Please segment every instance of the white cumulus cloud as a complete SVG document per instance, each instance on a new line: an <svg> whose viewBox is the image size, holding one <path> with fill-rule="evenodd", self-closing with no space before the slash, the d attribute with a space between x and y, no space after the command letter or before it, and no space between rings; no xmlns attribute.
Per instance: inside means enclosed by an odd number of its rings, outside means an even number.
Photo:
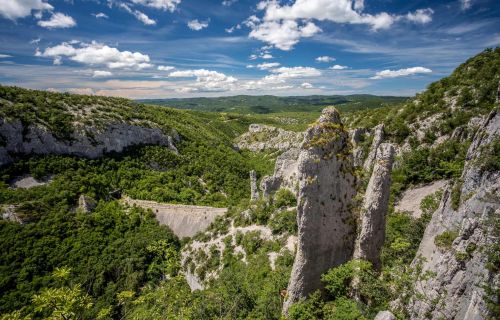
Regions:
<svg viewBox="0 0 500 320"><path fill-rule="evenodd" d="M428 8L426 9L419 9L412 13L411 12L406 15L406 19L412 22L423 24L424 24L428 23L432 21L432 15L434 12L432 9Z"/></svg>
<svg viewBox="0 0 500 320"><path fill-rule="evenodd" d="M102 18L106 19L109 18L107 15L101 12L100 13L92 14L95 18L100 19L98 18Z"/></svg>
<svg viewBox="0 0 500 320"><path fill-rule="evenodd" d="M96 78L103 77L108 77L113 75L112 72L103 70L94 70L93 73L92 77Z"/></svg>
<svg viewBox="0 0 500 320"><path fill-rule="evenodd" d="M157 70L162 71L169 71L175 69L175 67L171 66L165 66L161 65L157 67Z"/></svg>
<svg viewBox="0 0 500 320"><path fill-rule="evenodd" d="M320 56L315 59L316 62L326 62L324 63L335 61L336 59L332 57L328 56Z"/></svg>
<svg viewBox="0 0 500 320"><path fill-rule="evenodd" d="M132 0L133 3L138 4L149 7L162 10L167 11L173 12L176 8L181 2L181 0Z"/></svg>
<svg viewBox="0 0 500 320"><path fill-rule="evenodd" d="M5 54L0 54L0 58L8 58L13 56Z"/></svg>
<svg viewBox="0 0 500 320"><path fill-rule="evenodd" d="M402 69L396 70L385 70L378 72L377 72L375 76L371 77L371 79L377 79L392 78L406 76L417 74L427 73L431 73L432 71L433 70L427 68L421 67L413 67L411 68Z"/></svg>
<svg viewBox="0 0 500 320"><path fill-rule="evenodd" d="M117 49L97 42L73 44L66 42L60 44L53 47L48 47L42 52L37 50L36 55L37 56L54 58L54 61L61 61L62 57L66 57L71 60L77 62L87 65L102 65L112 69L134 69L138 70L151 67L149 56L139 52L121 51Z"/></svg>
<svg viewBox="0 0 500 320"><path fill-rule="evenodd" d="M228 91L233 89L238 79L232 76L228 76L223 73L211 70L201 69L194 70L189 70L175 71L170 73L169 76L171 78L196 78L196 82L182 87L185 92L199 91L203 92L207 92Z"/></svg>
<svg viewBox="0 0 500 320"><path fill-rule="evenodd" d="M268 43L279 49L287 51L292 49L294 45L298 43L301 38L311 37L315 34L321 31L321 29L311 22L303 23L299 23L294 20L276 20L274 21L264 21L253 28L248 36Z"/></svg>
<svg viewBox="0 0 500 320"><path fill-rule="evenodd" d="M50 10L48 11L55 9L45 0L8 0L6 1L1 1L0 8L0 15L7 19L14 20L25 17L31 15L32 11L35 10L41 11Z"/></svg>
<svg viewBox="0 0 500 320"><path fill-rule="evenodd" d="M280 67L280 63L276 62L272 62L268 63L262 63L257 65L257 69L258 68L261 70L266 70L278 67L279 65Z"/></svg>
<svg viewBox="0 0 500 320"><path fill-rule="evenodd" d="M76 26L76 21L70 16L66 15L62 13L53 13L50 18L49 20L42 20L37 23L39 26L50 29L57 28L70 28Z"/></svg>
<svg viewBox="0 0 500 320"><path fill-rule="evenodd" d="M343 70L349 68L346 66L344 66L336 64L336 65L330 67L329 69L334 70Z"/></svg>
<svg viewBox="0 0 500 320"><path fill-rule="evenodd" d="M268 43L282 50L290 50L302 38L310 37L322 30L311 20L326 21L345 24L366 24L374 31L390 28L392 24L399 20L405 19L412 22L421 23L430 22L432 13L432 9L421 9L403 16L383 12L372 14L363 12L364 8L364 0L300 0L290 1L282 5L280 1L272 0L264 0L257 5L257 9L264 11L263 18L253 15L243 23L252 30L248 36Z"/></svg>
<svg viewBox="0 0 500 320"><path fill-rule="evenodd" d="M230 6L238 1L239 0L224 0L223 2L222 0L222 5L225 6Z"/></svg>
<svg viewBox="0 0 500 320"><path fill-rule="evenodd" d="M313 87L313 85L311 83L305 82L301 84L301 88L306 89L312 89Z"/></svg>
<svg viewBox="0 0 500 320"><path fill-rule="evenodd" d="M142 12L138 10L134 10L128 5L124 3L120 3L119 6L120 7L127 11L129 13L133 15L136 19L140 21L145 25L156 25L156 21L152 19L150 19L147 15Z"/></svg>
<svg viewBox="0 0 500 320"><path fill-rule="evenodd" d="M152 19L151 19L145 14L144 13L137 10L136 9L133 13L136 18L144 24L147 25L155 25L156 23L156 21Z"/></svg>
<svg viewBox="0 0 500 320"><path fill-rule="evenodd" d="M198 31L208 27L209 23L209 21L200 21L196 19L194 20L188 21L187 26L192 30Z"/></svg>

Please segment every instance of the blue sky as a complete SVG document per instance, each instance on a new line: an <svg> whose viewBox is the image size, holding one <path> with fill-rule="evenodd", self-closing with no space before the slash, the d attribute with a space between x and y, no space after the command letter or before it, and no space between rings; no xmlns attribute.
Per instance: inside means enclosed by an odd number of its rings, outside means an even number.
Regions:
<svg viewBox="0 0 500 320"><path fill-rule="evenodd" d="M285 0L281 1L213 0L0 0L0 83L38 89L139 98L159 98L247 94L298 95L367 93L383 95L411 95L422 90L430 83L447 75L462 62L486 48L500 45L500 2L492 0L417 1L387 0Z"/></svg>

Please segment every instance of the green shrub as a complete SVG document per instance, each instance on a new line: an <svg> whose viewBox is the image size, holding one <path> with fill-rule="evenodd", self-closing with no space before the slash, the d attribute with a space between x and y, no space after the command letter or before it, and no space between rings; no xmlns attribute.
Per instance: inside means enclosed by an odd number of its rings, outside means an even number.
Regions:
<svg viewBox="0 0 500 320"><path fill-rule="evenodd" d="M470 259L470 255L466 252L462 252L458 251L455 254L455 259L460 262L464 262Z"/></svg>
<svg viewBox="0 0 500 320"><path fill-rule="evenodd" d="M297 221L297 211L293 210L289 211L285 210L286 211L280 211L275 213L273 217L269 220L268 224L274 234L280 234L286 232L292 234L296 234L298 230Z"/></svg>
<svg viewBox="0 0 500 320"><path fill-rule="evenodd" d="M333 302L329 302L323 307L324 311L324 315L323 319L336 320L368 320L368 318L364 316L359 303L354 300L345 297L341 297Z"/></svg>
<svg viewBox="0 0 500 320"><path fill-rule="evenodd" d="M263 242L260 236L260 231L252 231L244 234L242 240L241 239L241 244L247 254L248 255L256 253L258 249L262 246Z"/></svg>
<svg viewBox="0 0 500 320"><path fill-rule="evenodd" d="M451 248L453 242L458 236L458 232L454 230L448 230L438 235L434 238L434 242L437 247L447 249Z"/></svg>
<svg viewBox="0 0 500 320"><path fill-rule="evenodd" d="M295 195L290 190L286 189L282 188L284 189L280 189L275 193L274 197L274 201L273 203L276 208L287 207L292 207L297 205L297 201Z"/></svg>
<svg viewBox="0 0 500 320"><path fill-rule="evenodd" d="M454 211L458 210L460 205L461 199L461 191L463 183L461 180L456 180L451 191L451 206Z"/></svg>
<svg viewBox="0 0 500 320"><path fill-rule="evenodd" d="M421 208L423 214L430 215L432 215L438 208L443 194L443 190L438 190L438 191L423 198L420 204L420 210Z"/></svg>
<svg viewBox="0 0 500 320"><path fill-rule="evenodd" d="M309 296L307 300L297 302L290 307L288 313L288 320L309 320L322 319L322 308L324 304L321 298L321 293L318 291Z"/></svg>
<svg viewBox="0 0 500 320"><path fill-rule="evenodd" d="M476 160L480 166L482 170L489 172L494 172L500 170L500 138L497 138L492 141L492 143L488 145L483 147L480 157Z"/></svg>

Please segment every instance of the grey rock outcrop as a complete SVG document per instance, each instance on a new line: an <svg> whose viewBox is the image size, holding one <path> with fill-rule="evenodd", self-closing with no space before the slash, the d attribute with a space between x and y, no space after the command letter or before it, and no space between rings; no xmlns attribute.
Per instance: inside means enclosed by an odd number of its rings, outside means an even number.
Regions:
<svg viewBox="0 0 500 320"><path fill-rule="evenodd" d="M368 132L366 129L362 128L356 128L349 131L349 134L351 138L351 142L353 146L353 153L354 165L357 166L362 166L363 164L363 160L365 155L362 147L359 145L362 141L364 136L366 136Z"/></svg>
<svg viewBox="0 0 500 320"><path fill-rule="evenodd" d="M367 132L367 130L363 128L355 128L348 131L351 138L351 142L354 146L355 145L359 144L362 140L363 134L364 136Z"/></svg>
<svg viewBox="0 0 500 320"><path fill-rule="evenodd" d="M264 177L261 182L261 189L264 197L268 197L271 193L276 191L281 188L285 188L295 193L297 192L298 178L298 160L300 152L300 148L291 148L279 156L278 157L275 164L275 169L273 175Z"/></svg>
<svg viewBox="0 0 500 320"><path fill-rule="evenodd" d="M266 125L254 124L249 125L249 131L242 135L236 139L236 147L240 149L247 149L255 152L267 150L277 150L284 151L293 148L297 148L303 140L304 134L303 132L296 132L288 131L278 128Z"/></svg>
<svg viewBox="0 0 500 320"><path fill-rule="evenodd" d="M95 209L97 204L95 200L92 198L88 196L81 194L78 201L78 209L85 213L90 213Z"/></svg>
<svg viewBox="0 0 500 320"><path fill-rule="evenodd" d="M19 215L16 210L16 206L14 205L6 205L1 208L2 214L2 219L23 224L25 222Z"/></svg>
<svg viewBox="0 0 500 320"><path fill-rule="evenodd" d="M251 201L256 200L259 198L259 193L257 187L257 179L256 172L253 170L251 170L249 174L250 176L251 197Z"/></svg>
<svg viewBox="0 0 500 320"><path fill-rule="evenodd" d="M287 292L288 297L284 304L283 311L286 315L290 305L306 297L317 289L324 289L320 280L322 274L331 268L346 262L352 257L355 239L355 219L350 209L352 198L355 194L356 181L353 172L352 157L348 133L343 129L338 111L334 108L329 108L324 109L318 121L308 129L300 152L298 164L299 189L298 194L298 242L297 251Z"/></svg>
<svg viewBox="0 0 500 320"><path fill-rule="evenodd" d="M396 317L389 311L381 311L379 312L378 312L374 319L375 320L396 320Z"/></svg>
<svg viewBox="0 0 500 320"><path fill-rule="evenodd" d="M494 110L487 118L476 134L467 154L465 167L461 178L463 182L460 192L460 203L457 209L452 203L452 187L447 189L438 208L427 227L418 251L414 264L418 263L420 257L425 259L422 266L424 272L429 271L436 275L432 278L422 281L416 285L418 292L407 307L411 319L484 319L488 316L483 285L499 288L500 281L499 277L486 268L488 248L500 241L494 229L500 218L500 172L481 169L481 159L487 145L500 137L500 114ZM436 237L442 235L445 231L455 237L450 247L438 247L435 241ZM438 303L429 303L434 300Z"/></svg>
<svg viewBox="0 0 500 320"><path fill-rule="evenodd" d="M104 130L99 131L94 127L89 127L75 128L75 130L68 139L63 140L56 137L45 127L38 125L31 125L25 127L17 120L10 123L0 118L0 135L5 143L4 151L0 151L0 159L7 162L0 162L0 165L7 164L10 158L8 154L43 154L72 155L90 158L97 158L108 152L121 152L129 146L150 144L161 145L168 147L174 151L177 151L174 144L174 140L171 136L165 135L159 128L149 128L123 123L110 124Z"/></svg>
<svg viewBox="0 0 500 320"><path fill-rule="evenodd" d="M388 208L390 190L392 165L395 151L393 145L386 143L381 143L378 149L373 170L365 195L362 208L361 227L356 244L356 248L354 256L355 259L362 259L371 262L375 269L380 269L380 254L385 238L386 216Z"/></svg>
<svg viewBox="0 0 500 320"><path fill-rule="evenodd" d="M372 168L374 162L376 158L377 152L379 146L382 142L384 138L384 126L385 125L381 124L376 126L373 130L373 138L369 153L364 163L364 167L365 171L369 172Z"/></svg>
<svg viewBox="0 0 500 320"><path fill-rule="evenodd" d="M175 235L181 238L194 236L196 233L205 231L216 218L223 215L227 212L227 208L220 208L201 206L174 204L162 203L151 201L133 199L125 196L120 200L124 203L130 206L137 206L146 209L151 209L160 225L167 225Z"/></svg>

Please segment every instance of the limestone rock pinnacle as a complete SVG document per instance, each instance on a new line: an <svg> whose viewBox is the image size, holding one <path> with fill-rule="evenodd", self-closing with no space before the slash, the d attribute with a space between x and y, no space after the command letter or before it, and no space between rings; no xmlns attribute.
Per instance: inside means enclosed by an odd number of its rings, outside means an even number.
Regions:
<svg viewBox="0 0 500 320"><path fill-rule="evenodd" d="M391 178L391 172L395 150L393 146L387 143L381 143L377 151L373 171L364 198L362 210L361 226L358 238L356 244L356 248L354 256L355 259L362 259L371 262L376 269L380 269L380 252L384 242L385 236L385 225L386 217L389 201Z"/></svg>
<svg viewBox="0 0 500 320"><path fill-rule="evenodd" d="M355 220L350 210L351 201L356 192L356 180L354 174L348 133L343 128L338 111L334 108L329 107L324 109L319 119L307 131L300 152L298 163L298 177L299 181L298 196L298 246L287 293L288 297L284 304L283 312L287 315L288 307L318 289L322 289L321 275L331 268L346 262L351 258L353 252L355 239Z"/></svg>

